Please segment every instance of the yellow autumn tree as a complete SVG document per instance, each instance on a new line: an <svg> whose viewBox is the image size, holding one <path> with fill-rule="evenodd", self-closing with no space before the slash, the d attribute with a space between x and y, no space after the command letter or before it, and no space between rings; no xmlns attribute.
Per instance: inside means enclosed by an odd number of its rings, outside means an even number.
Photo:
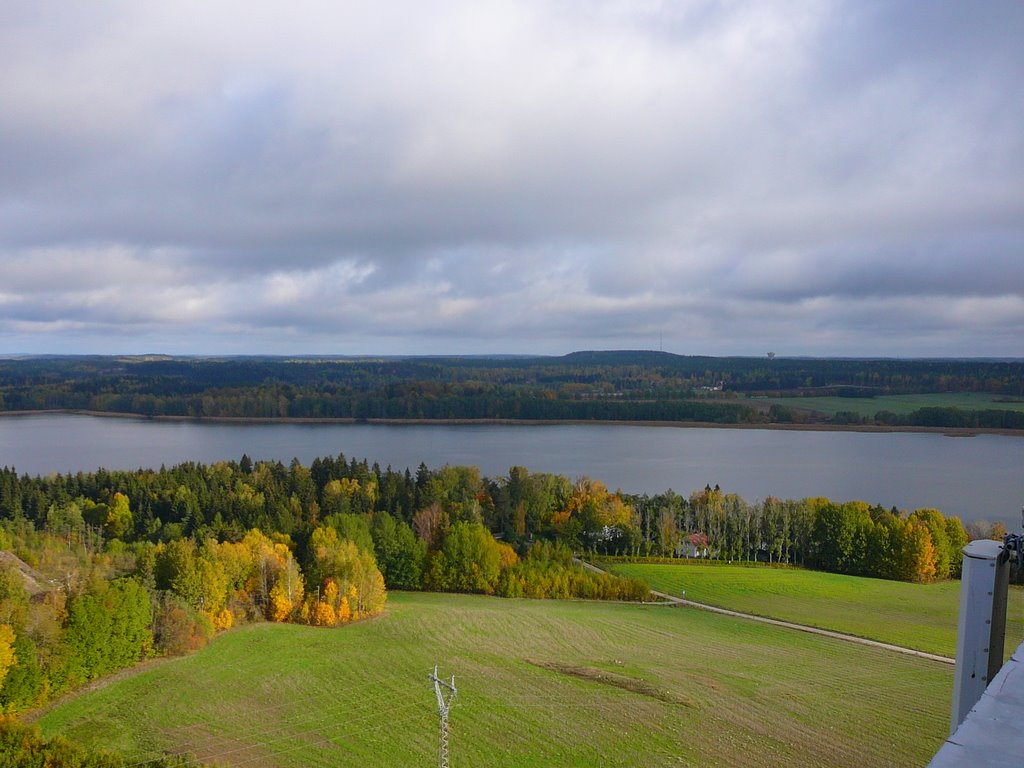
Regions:
<svg viewBox="0 0 1024 768"><path fill-rule="evenodd" d="M250 612L254 596L258 590L258 570L253 549L244 542L218 542L210 538L203 545L204 557L217 562L226 583L223 605L212 617L217 628L227 628L245 619ZM229 610L232 615L231 624L226 623L228 619L222 615L223 610Z"/></svg>
<svg viewBox="0 0 1024 768"><path fill-rule="evenodd" d="M901 520L896 530L899 535L897 542L897 577L907 581L928 582L933 580L936 572L935 563L935 549L928 528L922 524L909 520Z"/></svg>
<svg viewBox="0 0 1024 768"><path fill-rule="evenodd" d="M258 603L264 605L266 617L276 621L286 620L297 614L302 605L304 590L304 581L301 571L292 554L289 537L277 534L273 540L254 528L243 537L242 543L249 551L251 565L250 574L246 582L246 589Z"/></svg>
<svg viewBox="0 0 1024 768"><path fill-rule="evenodd" d="M234 625L235 621L234 615L232 611L225 607L211 616L215 630L220 631L229 629Z"/></svg>
<svg viewBox="0 0 1024 768"><path fill-rule="evenodd" d="M232 592L245 589L246 582L254 571L254 564L253 551L244 541L238 542L221 542L211 539L204 543L204 548L211 557L221 564L228 584L228 589Z"/></svg>
<svg viewBox="0 0 1024 768"><path fill-rule="evenodd" d="M913 524L912 537L916 540L913 549L916 553L914 580L921 582L929 582L935 579L937 571L936 563L937 553L930 532L926 526L918 524Z"/></svg>
<svg viewBox="0 0 1024 768"><path fill-rule="evenodd" d="M14 665L17 661L14 649L15 635L14 631L9 624L0 624L0 684L5 679L8 672Z"/></svg>
<svg viewBox="0 0 1024 768"><path fill-rule="evenodd" d="M350 587L345 595L341 595L338 582L333 578L328 577L315 604L311 604L311 623L317 626L334 626L351 620L352 614L349 602L349 595L354 594L354 588Z"/></svg>
<svg viewBox="0 0 1024 768"><path fill-rule="evenodd" d="M339 590L337 582L332 578L328 578L325 583L321 597L321 600L333 606L336 606L339 598Z"/></svg>
<svg viewBox="0 0 1024 768"><path fill-rule="evenodd" d="M377 480L372 475L361 484L356 478L343 478L331 480L324 486L322 511L325 515L334 513L369 512L373 510L378 493Z"/></svg>
<svg viewBox="0 0 1024 768"><path fill-rule="evenodd" d="M269 596L269 617L272 621L279 622L284 622L290 617L295 607L293 603L288 599L287 590L280 582L276 582L272 587Z"/></svg>
<svg viewBox="0 0 1024 768"><path fill-rule="evenodd" d="M272 540L260 531L252 528L243 538L241 543L248 552L248 561L246 569L248 573L244 590L253 595L256 600L266 604L269 599L269 593L275 581L282 564Z"/></svg>
<svg viewBox="0 0 1024 768"><path fill-rule="evenodd" d="M217 628L226 628L217 624L224 624L221 615L225 610L229 594L229 587L228 578L223 563L216 557L216 553L204 546L200 551L196 561L196 570L199 581L199 607Z"/></svg>
<svg viewBox="0 0 1024 768"><path fill-rule="evenodd" d="M631 525L634 516L632 507L626 504L618 493L611 493L603 483L586 477L582 477L577 480L563 508L552 515L551 522L556 531L566 537L579 543L585 543L588 539L598 535L602 530L615 527L626 528Z"/></svg>
<svg viewBox="0 0 1024 768"><path fill-rule="evenodd" d="M343 596L340 600L337 616L337 623L344 623L352 620L352 615L349 601L347 596Z"/></svg>
<svg viewBox="0 0 1024 768"><path fill-rule="evenodd" d="M333 578L328 578L325 584L316 607L315 616L315 624L319 626L334 626L338 621L337 609L339 600L339 591L337 583Z"/></svg>
<svg viewBox="0 0 1024 768"><path fill-rule="evenodd" d="M349 593L353 613L352 618L356 619L379 614L383 609L387 594L383 576L377 568L373 556L360 550L357 565L354 571Z"/></svg>
<svg viewBox="0 0 1024 768"><path fill-rule="evenodd" d="M330 527L320 527L314 530L310 540L311 559L310 574L326 589L331 581L336 582L339 594L348 596L353 619L381 612L386 598L386 591L383 579L372 554L361 549L352 541L340 538L336 530ZM337 611L341 605L335 605Z"/></svg>
<svg viewBox="0 0 1024 768"><path fill-rule="evenodd" d="M335 610L331 604L321 599L316 605L314 620L315 626L334 626L337 622L337 616Z"/></svg>
<svg viewBox="0 0 1024 768"><path fill-rule="evenodd" d="M498 542L498 549L500 560L501 570L505 570L516 565L519 561L518 554L512 546L504 542Z"/></svg>
<svg viewBox="0 0 1024 768"><path fill-rule="evenodd" d="M271 620L280 622L289 620L294 616L301 605L304 592L304 587L302 575L290 551L285 548L285 553L277 553L284 561L270 590L269 599L269 616ZM284 546L279 543L276 547Z"/></svg>
<svg viewBox="0 0 1024 768"><path fill-rule="evenodd" d="M133 517L130 507L129 497L117 491L113 497L108 507L106 518L103 523L106 534L113 538L119 538L125 535L131 528L133 524Z"/></svg>

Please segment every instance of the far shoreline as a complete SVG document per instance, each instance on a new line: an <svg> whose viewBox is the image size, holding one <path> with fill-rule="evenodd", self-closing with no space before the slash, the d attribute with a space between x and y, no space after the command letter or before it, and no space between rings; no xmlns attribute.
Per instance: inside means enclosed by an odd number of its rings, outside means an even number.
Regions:
<svg viewBox="0 0 1024 768"><path fill-rule="evenodd" d="M277 424L312 425L438 426L586 426L591 425L630 426L693 429L770 430L781 431L887 433L918 433L937 434L953 437L971 437L979 435L995 435L1013 437L1024 437L1024 430L981 428L955 428L877 425L841 425L817 423L790 424L786 423L763 423L759 424L676 421L566 419L552 420L517 419L404 419L339 417L335 418L293 417L222 417L167 415L150 415L77 409L41 409L35 410L0 411L0 418L18 418L47 415L65 415L172 423L243 425L268 425Z"/></svg>

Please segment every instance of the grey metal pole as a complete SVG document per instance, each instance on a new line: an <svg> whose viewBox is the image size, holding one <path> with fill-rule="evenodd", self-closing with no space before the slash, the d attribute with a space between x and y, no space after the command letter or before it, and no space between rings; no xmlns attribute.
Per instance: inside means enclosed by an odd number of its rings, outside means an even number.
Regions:
<svg viewBox="0 0 1024 768"><path fill-rule="evenodd" d="M438 758L439 768L449 768L449 749L448 716L452 702L456 694L455 679L453 674L448 682L438 677L438 669L436 664L433 673L428 678L433 682L439 710L440 728L440 738Z"/></svg>
<svg viewBox="0 0 1024 768"><path fill-rule="evenodd" d="M950 734L954 733L977 702L1003 663L1007 593L1009 574L1008 553L1001 542L990 540L976 540L968 544L964 549L954 685Z"/></svg>

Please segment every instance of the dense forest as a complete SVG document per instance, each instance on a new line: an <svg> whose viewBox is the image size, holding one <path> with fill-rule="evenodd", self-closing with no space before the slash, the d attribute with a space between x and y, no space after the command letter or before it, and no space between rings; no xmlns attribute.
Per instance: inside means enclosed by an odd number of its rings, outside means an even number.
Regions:
<svg viewBox="0 0 1024 768"><path fill-rule="evenodd" d="M485 524L484 509L494 510L488 484L469 467L397 473L342 458L315 461L311 468L267 462L253 463L245 456L238 462L205 465L189 464L162 470L29 478L6 468L0 471L0 711L18 712L39 706L55 696L155 654L183 654L202 647L216 632L250 621L300 622L317 626L335 626L381 613L390 588L484 593L511 597L643 600L649 591L641 581L585 571L564 542L500 542ZM612 507L623 507L610 493L601 492Z"/></svg>
<svg viewBox="0 0 1024 768"><path fill-rule="evenodd" d="M444 589L459 578L458 568L444 564L460 551L481 550L483 540L495 539L487 554L510 567L542 540L555 546L543 558L558 561L560 548L603 555L680 556L805 564L830 570L924 580L955 575L955 557L942 554L961 547L966 535L959 521L932 510L903 511L861 501L836 502L821 498L782 500L771 497L752 503L716 487L700 489L685 497L670 490L653 496L614 493L598 480L532 472L513 466L505 477L484 478L476 467L449 466L400 471L341 456L315 459L312 463L240 460L209 465L192 463L156 470L110 471L31 477L9 468L0 469L0 520L11 530L45 532L94 550L115 544L122 549L146 545L169 547L181 541L241 542L259 536L258 548L278 548L280 559L292 556L305 569L311 569L325 530L373 555L388 587ZM919 572L899 575L884 565L887 549L903 547L899 535L890 531L880 542L881 531L899 528L921 537L926 529L934 554ZM494 580L477 591L494 592L499 587Z"/></svg>
<svg viewBox="0 0 1024 768"><path fill-rule="evenodd" d="M683 356L660 352L580 352L561 357L339 358L295 358L34 357L0 361L0 411L77 410L172 417L217 418L460 419L665 421L748 424L794 421L793 410L776 405L768 409L745 396L835 395L843 397L954 392L983 392L1010 399L1024 398L1024 361L764 358L723 358ZM1024 413L1007 410L965 411L953 408L926 408L905 416L882 412L874 421L887 426L913 426L1024 429Z"/></svg>

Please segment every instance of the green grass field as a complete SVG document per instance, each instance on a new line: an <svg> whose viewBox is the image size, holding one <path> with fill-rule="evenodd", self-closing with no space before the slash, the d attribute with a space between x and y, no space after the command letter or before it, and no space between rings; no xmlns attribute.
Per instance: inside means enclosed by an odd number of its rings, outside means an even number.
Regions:
<svg viewBox="0 0 1024 768"><path fill-rule="evenodd" d="M770 405L775 404L800 410L820 412L831 416L840 411L855 412L862 416L873 417L878 411L890 411L899 415L906 415L923 407L954 407L966 410L1001 410L1024 411L1024 401L1010 402L1001 402L993 399L993 394L971 392L911 395L890 395L871 398L811 397L777 398L755 398L758 404Z"/></svg>
<svg viewBox="0 0 1024 768"><path fill-rule="evenodd" d="M960 581L950 581L925 585L849 576L801 569L691 564L667 565L645 564L617 564L610 567L615 573L645 579L654 589L696 601L743 612L824 628L947 656L955 655ZM1007 655L1024 639L1024 589L1013 587L1010 591L1006 643Z"/></svg>
<svg viewBox="0 0 1024 768"><path fill-rule="evenodd" d="M946 665L692 609L647 605L515 600L458 595L394 594L381 618L335 630L263 623L231 631L194 656L155 663L74 698L46 713L39 721L45 735L61 733L79 742L123 750L136 761L162 750L188 751L224 766L387 766L436 764L437 712L427 673L438 662L443 675L455 674L458 694L451 716L452 766L870 766L924 766L946 737L953 669Z"/></svg>

